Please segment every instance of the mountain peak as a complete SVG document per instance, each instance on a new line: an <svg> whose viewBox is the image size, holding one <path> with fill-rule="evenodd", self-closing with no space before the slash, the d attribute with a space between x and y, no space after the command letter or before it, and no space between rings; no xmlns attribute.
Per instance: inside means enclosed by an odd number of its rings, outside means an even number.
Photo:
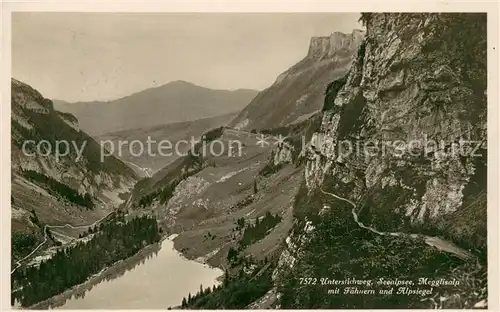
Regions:
<svg viewBox="0 0 500 312"><path fill-rule="evenodd" d="M168 83L169 84L183 84L194 85L193 83L185 81L186 80L175 80Z"/></svg>
<svg viewBox="0 0 500 312"><path fill-rule="evenodd" d="M164 85L164 86L168 86L185 87L200 87L192 83L187 81L181 80L174 80L176 81L171 81Z"/></svg>
<svg viewBox="0 0 500 312"><path fill-rule="evenodd" d="M331 57L336 53L340 51L348 51L352 50L353 46L358 46L364 35L364 31L358 29L354 29L350 34L346 34L341 32L334 32L329 36L324 36L312 37L310 41L309 49L308 53L308 57L316 58Z"/></svg>

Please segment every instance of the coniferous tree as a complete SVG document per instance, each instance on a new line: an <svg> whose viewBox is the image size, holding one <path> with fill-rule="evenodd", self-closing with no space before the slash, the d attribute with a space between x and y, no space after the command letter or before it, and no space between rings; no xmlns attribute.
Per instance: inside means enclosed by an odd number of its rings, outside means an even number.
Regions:
<svg viewBox="0 0 500 312"><path fill-rule="evenodd" d="M51 258L44 261L38 266L30 267L25 269L26 274L13 274L12 278L19 289L19 297L22 306L29 306L58 294L70 287L83 282L90 276L117 261L133 255L147 244L158 242L160 238L156 219L148 217L139 217L124 223L114 222L107 222L101 226L99 233L96 228L88 230L98 232L88 243L78 242L73 246L60 249ZM47 235L51 235L48 228Z"/></svg>

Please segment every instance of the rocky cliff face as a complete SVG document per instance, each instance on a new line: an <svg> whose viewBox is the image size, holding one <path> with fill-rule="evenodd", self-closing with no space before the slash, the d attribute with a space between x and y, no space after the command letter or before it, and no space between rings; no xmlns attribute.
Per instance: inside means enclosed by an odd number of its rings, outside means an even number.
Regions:
<svg viewBox="0 0 500 312"><path fill-rule="evenodd" d="M476 179L484 178L486 149L486 37L484 16L426 15L391 15L375 14L368 17L366 39L344 86L335 98L333 108L324 114L321 130L314 135L307 158L306 183L311 188L321 185L326 174L354 182L351 198L357 200L362 193L367 191L405 194L397 202L393 202L391 211L370 205L369 212L375 215L388 213L400 216L401 222L381 226L397 228L402 226L406 216L411 223L434 223L438 227L443 218L468 208L471 197L480 194L467 194L471 184L477 184ZM378 202L376 206L388 206L391 202ZM465 24L473 24L471 30L463 30ZM464 39L468 34L472 38Z"/></svg>
<svg viewBox="0 0 500 312"><path fill-rule="evenodd" d="M306 57L279 76L271 87L259 93L245 109L231 122L230 126L241 129L269 129L284 126L303 121L322 108L324 92L327 84L333 80L344 76L348 71L364 33L360 30L354 30L350 35L336 32L327 37L312 37L308 53Z"/></svg>
<svg viewBox="0 0 500 312"><path fill-rule="evenodd" d="M307 235L308 219L315 218L325 207L322 200L317 200L322 189L356 203L360 220L366 225L382 231L415 232L443 237L482 256L486 251L486 110L486 16L482 14L362 14L367 31L346 79L335 80L329 85L325 99L325 108L320 129L313 135L305 155L306 160L304 197L295 207L296 225L287 241L287 247L280 258L281 268L292 266L301 260L301 250L312 244L302 238ZM330 50L327 38L316 39L309 53L323 54Z"/></svg>
<svg viewBox="0 0 500 312"><path fill-rule="evenodd" d="M306 58L315 59L335 58L335 57L339 58L343 56L351 56L357 49L363 36L364 32L360 30L355 30L350 34L346 34L339 32L333 32L330 36L316 37L311 38L308 54Z"/></svg>

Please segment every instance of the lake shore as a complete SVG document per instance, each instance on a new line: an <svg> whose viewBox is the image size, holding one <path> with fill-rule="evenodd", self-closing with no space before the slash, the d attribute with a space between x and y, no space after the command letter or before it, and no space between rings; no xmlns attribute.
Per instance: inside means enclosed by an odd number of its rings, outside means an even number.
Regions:
<svg viewBox="0 0 500 312"><path fill-rule="evenodd" d="M141 264L141 262L145 261L147 257L159 251L162 243L166 239L170 239L172 240L176 237L168 236L164 236L159 242L149 245L142 249L132 256L126 259L118 261L111 266L104 269L100 272L91 276L89 279L82 283L74 286L57 295L28 307L26 308L36 310L54 308L64 305L66 301L74 296L81 296L98 284L104 280L117 278L122 275L128 270L132 269L136 266Z"/></svg>
<svg viewBox="0 0 500 312"><path fill-rule="evenodd" d="M64 306L69 299L76 298L85 297L85 293L91 291L94 287L104 281L110 281L114 279L119 278L127 272L142 264L151 257L154 257L160 250L164 241L168 240L172 242L172 248L179 256L185 260L199 263L206 267L220 270L220 267L209 264L205 259L191 259L185 256L179 247L179 245L174 243L175 238L180 235L176 233L171 233L162 236L159 242L146 246L130 257L116 262L110 266L91 276L84 282L67 289L63 292L45 300L30 306L24 307L16 305L10 307L13 309L29 309L38 310L58 308ZM223 279L223 273L215 279L220 284Z"/></svg>

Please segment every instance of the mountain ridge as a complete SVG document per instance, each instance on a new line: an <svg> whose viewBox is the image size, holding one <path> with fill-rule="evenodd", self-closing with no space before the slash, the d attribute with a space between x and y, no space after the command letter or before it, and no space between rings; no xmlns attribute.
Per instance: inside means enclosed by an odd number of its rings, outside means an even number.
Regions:
<svg viewBox="0 0 500 312"><path fill-rule="evenodd" d="M73 115L55 110L52 101L43 97L41 93L32 87L14 78L11 81L11 197L12 211L13 260L18 260L27 255L27 246L23 244L28 237L31 244L40 243L47 238L45 224L67 224L79 225L83 222L91 223L105 216L118 207L124 202L123 195L131 189L137 180L137 174L120 160L112 156L101 160L101 147L95 140L79 128L77 119ZM51 237L47 246L56 244L55 238ZM65 149L61 142L67 144Z"/></svg>
<svg viewBox="0 0 500 312"><path fill-rule="evenodd" d="M207 117L213 117L237 111L246 105L256 95L257 91L246 89L239 89L234 91L226 90L215 90L200 86L184 81L174 81L164 85L143 90L112 101L96 101L71 103L59 100L54 100L54 104L57 110L74 114L79 120L81 127L90 134L96 136L117 131L176 122L189 121Z"/></svg>
<svg viewBox="0 0 500 312"><path fill-rule="evenodd" d="M240 113L228 126L249 130L264 130L288 125L301 120L320 110L323 104L323 96L328 83L346 75L348 71L364 33L362 30L355 29L349 34L335 32L328 36L311 38L306 56L279 75L271 86L260 92Z"/></svg>
<svg viewBox="0 0 500 312"><path fill-rule="evenodd" d="M60 99L55 98L51 99L52 101L63 104L62 103L70 105L75 104L80 104L84 103L93 104L104 104L120 100L142 92L154 89L161 88L178 85L185 85L205 89L215 91L222 91L233 92L237 91L248 92L256 93L261 91L255 89L247 88L227 89L211 88L199 85L188 81L182 80L173 80L158 86L153 86L134 92L130 94L113 99L109 100L94 100L84 101L86 100L71 101Z"/></svg>

